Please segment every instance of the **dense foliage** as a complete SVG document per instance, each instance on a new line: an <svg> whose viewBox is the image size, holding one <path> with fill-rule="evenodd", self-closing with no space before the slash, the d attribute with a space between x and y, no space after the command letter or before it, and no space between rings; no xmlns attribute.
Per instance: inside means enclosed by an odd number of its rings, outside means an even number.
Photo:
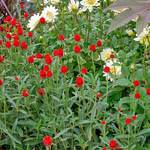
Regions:
<svg viewBox="0 0 150 150"><path fill-rule="evenodd" d="M17 18L5 17L0 27L0 149L5 150L85 150L150 150L150 68L149 53L150 41L149 26L146 27L141 34L136 35L135 24L135 19L127 25L108 34L107 33L113 17L120 12L103 11L113 2L109 0L84 0L80 1L40 0L28 0L28 2L17 4L19 9L19 13Z"/></svg>

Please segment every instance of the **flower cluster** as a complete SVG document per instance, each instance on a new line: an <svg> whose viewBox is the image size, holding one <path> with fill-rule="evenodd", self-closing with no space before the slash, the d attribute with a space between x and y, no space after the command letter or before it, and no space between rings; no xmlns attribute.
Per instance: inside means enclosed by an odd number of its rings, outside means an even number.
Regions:
<svg viewBox="0 0 150 150"><path fill-rule="evenodd" d="M110 48L105 48L107 49L103 49L103 50L100 54L100 59L105 62L104 69L103 68L104 75L108 80L113 81L115 77L119 76L120 74L121 76L121 64L117 58L116 57L117 55L114 50Z"/></svg>

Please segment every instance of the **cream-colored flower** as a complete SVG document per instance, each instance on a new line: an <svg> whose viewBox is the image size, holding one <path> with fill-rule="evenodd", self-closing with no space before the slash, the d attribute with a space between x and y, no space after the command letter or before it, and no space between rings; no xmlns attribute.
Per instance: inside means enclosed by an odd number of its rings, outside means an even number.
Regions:
<svg viewBox="0 0 150 150"><path fill-rule="evenodd" d="M35 14L32 16L31 17L27 25L27 28L30 28L30 31L34 30L38 24L39 22L40 17L39 14Z"/></svg>
<svg viewBox="0 0 150 150"><path fill-rule="evenodd" d="M58 10L53 6L48 6L44 8L41 15L43 17L47 20L45 21L49 23L50 22L54 23L52 22L55 22L55 20L58 14Z"/></svg>
<svg viewBox="0 0 150 150"><path fill-rule="evenodd" d="M110 58L111 60L111 55L114 54L114 50L111 48L107 48L103 50L100 54L100 59L104 61L105 62L109 60Z"/></svg>
<svg viewBox="0 0 150 150"><path fill-rule="evenodd" d="M115 16L121 13L127 9L125 8L123 9L121 9L113 10Z"/></svg>
<svg viewBox="0 0 150 150"><path fill-rule="evenodd" d="M91 13L93 9L93 7L98 6L100 5L99 0L82 0L81 3L81 4L83 7L83 11L89 10Z"/></svg>
<svg viewBox="0 0 150 150"><path fill-rule="evenodd" d="M104 75L108 80L113 81L114 79L114 77L120 76L122 74L121 70L121 66L120 62L116 59L115 59L112 61L110 60L105 63L107 64L103 67L108 66L110 69L110 73L109 74L104 72L104 73L103 77Z"/></svg>
<svg viewBox="0 0 150 150"><path fill-rule="evenodd" d="M144 28L142 33L141 33L135 38L134 39L135 41L139 41L140 43L145 45L148 46L150 45L150 36L149 32L150 28L149 27L145 27L147 28Z"/></svg>
<svg viewBox="0 0 150 150"><path fill-rule="evenodd" d="M70 3L68 4L68 8L70 12L74 12L78 11L79 7L79 2L75 0L70 0Z"/></svg>
<svg viewBox="0 0 150 150"><path fill-rule="evenodd" d="M134 31L130 29L129 29L127 31L126 29L126 33L129 35L127 36L130 36L134 35Z"/></svg>

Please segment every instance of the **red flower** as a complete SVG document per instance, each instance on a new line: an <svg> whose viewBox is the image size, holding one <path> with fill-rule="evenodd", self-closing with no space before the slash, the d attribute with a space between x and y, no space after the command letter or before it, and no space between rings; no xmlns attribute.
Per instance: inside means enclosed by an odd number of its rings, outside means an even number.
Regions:
<svg viewBox="0 0 150 150"><path fill-rule="evenodd" d="M74 40L78 42L81 40L79 39L81 39L79 34L75 34L74 36Z"/></svg>
<svg viewBox="0 0 150 150"><path fill-rule="evenodd" d="M97 41L97 46L100 47L102 46L102 41L100 40Z"/></svg>
<svg viewBox="0 0 150 150"><path fill-rule="evenodd" d="M40 24L45 24L46 21L44 17L41 17L39 21Z"/></svg>
<svg viewBox="0 0 150 150"><path fill-rule="evenodd" d="M31 64L32 63L34 63L34 56L30 56L27 58L27 62Z"/></svg>
<svg viewBox="0 0 150 150"><path fill-rule="evenodd" d="M140 85L140 84L139 80L135 80L133 83L134 86L136 87Z"/></svg>
<svg viewBox="0 0 150 150"><path fill-rule="evenodd" d="M45 62L50 65L52 63L53 59L51 55L50 54L46 54L45 57Z"/></svg>
<svg viewBox="0 0 150 150"><path fill-rule="evenodd" d="M7 41L5 44L6 48L10 48L11 46L11 42Z"/></svg>
<svg viewBox="0 0 150 150"><path fill-rule="evenodd" d="M80 53L81 49L80 46L76 45L75 47L74 45L74 52L76 53Z"/></svg>
<svg viewBox="0 0 150 150"><path fill-rule="evenodd" d="M28 35L31 39L33 35L33 33L32 32L28 32Z"/></svg>
<svg viewBox="0 0 150 150"><path fill-rule="evenodd" d="M24 97L28 97L29 95L29 90L28 89L24 89L23 91L22 89L21 95Z"/></svg>
<svg viewBox="0 0 150 150"><path fill-rule="evenodd" d="M60 71L62 74L66 74L68 71L68 67L63 65L60 70Z"/></svg>
<svg viewBox="0 0 150 150"><path fill-rule="evenodd" d="M24 18L27 19L29 15L28 12L24 12Z"/></svg>
<svg viewBox="0 0 150 150"><path fill-rule="evenodd" d="M16 81L20 80L20 78L21 77L17 76L15 78Z"/></svg>
<svg viewBox="0 0 150 150"><path fill-rule="evenodd" d="M65 36L62 34L61 33L58 37L58 40L63 41L65 40Z"/></svg>
<svg viewBox="0 0 150 150"><path fill-rule="evenodd" d="M105 147L103 147L102 150L107 150L107 148Z"/></svg>
<svg viewBox="0 0 150 150"><path fill-rule="evenodd" d="M48 65L44 65L43 69L44 71L48 71L49 70L49 66Z"/></svg>
<svg viewBox="0 0 150 150"><path fill-rule="evenodd" d="M87 72L87 68L83 67L81 70L82 75L83 74L87 74L88 70Z"/></svg>
<svg viewBox="0 0 150 150"><path fill-rule="evenodd" d="M37 92L40 96L44 96L45 94L45 90L43 88L39 88L38 90L37 88Z"/></svg>
<svg viewBox="0 0 150 150"><path fill-rule="evenodd" d="M14 34L13 36L14 40L19 40L19 38L17 34Z"/></svg>
<svg viewBox="0 0 150 150"><path fill-rule="evenodd" d="M141 98L141 94L139 92L135 93L135 97L134 95L135 99L140 99Z"/></svg>
<svg viewBox="0 0 150 150"><path fill-rule="evenodd" d="M21 43L21 48L24 50L26 50L28 47L27 43L24 41L22 42Z"/></svg>
<svg viewBox="0 0 150 150"><path fill-rule="evenodd" d="M3 41L1 39L0 42L0 47L2 45Z"/></svg>
<svg viewBox="0 0 150 150"><path fill-rule="evenodd" d="M110 68L111 67L105 66L103 70L105 74L106 73L110 73Z"/></svg>
<svg viewBox="0 0 150 150"><path fill-rule="evenodd" d="M91 44L89 47L89 49L91 52L95 52L96 50L96 45L95 44Z"/></svg>
<svg viewBox="0 0 150 150"><path fill-rule="evenodd" d="M128 116L125 120L125 124L128 125L131 123L131 120Z"/></svg>
<svg viewBox="0 0 150 150"><path fill-rule="evenodd" d="M0 80L0 86L4 85L3 84L3 80L1 78Z"/></svg>
<svg viewBox="0 0 150 150"><path fill-rule="evenodd" d="M6 38L10 40L11 38L11 34L7 33L9 34L6 34Z"/></svg>
<svg viewBox="0 0 150 150"><path fill-rule="evenodd" d="M47 78L51 78L53 74L51 70L48 70L46 76Z"/></svg>
<svg viewBox="0 0 150 150"><path fill-rule="evenodd" d="M19 35L23 35L23 31L22 27L18 26L20 27L17 27L17 34Z"/></svg>
<svg viewBox="0 0 150 150"><path fill-rule="evenodd" d="M107 122L104 120L102 120L101 123L102 125L106 125Z"/></svg>
<svg viewBox="0 0 150 150"><path fill-rule="evenodd" d="M52 137L47 135L47 137L46 135L43 139L43 143L45 146L49 146L52 145L53 140Z"/></svg>
<svg viewBox="0 0 150 150"><path fill-rule="evenodd" d="M45 73L48 73L44 70L40 70L39 75L40 73L40 77L41 79L46 78L47 74Z"/></svg>
<svg viewBox="0 0 150 150"><path fill-rule="evenodd" d="M38 53L34 56L38 59L44 58L43 57L42 53Z"/></svg>
<svg viewBox="0 0 150 150"><path fill-rule="evenodd" d="M10 17L12 16L6 16L4 20L5 24L6 23L10 22L12 18Z"/></svg>
<svg viewBox="0 0 150 150"><path fill-rule="evenodd" d="M103 94L99 92L96 94L96 98L99 99L102 95Z"/></svg>
<svg viewBox="0 0 150 150"><path fill-rule="evenodd" d="M20 2L20 8L23 9L24 9L24 2Z"/></svg>
<svg viewBox="0 0 150 150"><path fill-rule="evenodd" d="M16 26L17 20L16 22L16 18L13 18L10 23L11 23L12 26Z"/></svg>
<svg viewBox="0 0 150 150"><path fill-rule="evenodd" d="M13 45L15 46L13 47L18 47L20 44L19 40L14 40Z"/></svg>
<svg viewBox="0 0 150 150"><path fill-rule="evenodd" d="M138 118L137 117L136 115L133 115L132 118L134 121Z"/></svg>
<svg viewBox="0 0 150 150"><path fill-rule="evenodd" d="M2 55L0 55L0 63L4 62L4 56Z"/></svg>
<svg viewBox="0 0 150 150"><path fill-rule="evenodd" d="M113 53L111 53L110 57L112 60L115 56Z"/></svg>
<svg viewBox="0 0 150 150"><path fill-rule="evenodd" d="M147 88L146 91L146 93L149 97L150 95L150 88Z"/></svg>
<svg viewBox="0 0 150 150"><path fill-rule="evenodd" d="M60 57L60 58L64 56L64 53L62 48L60 48L53 51L54 56L56 56Z"/></svg>
<svg viewBox="0 0 150 150"><path fill-rule="evenodd" d="M109 146L112 150L113 149L117 147L117 143L116 140L112 139L109 141Z"/></svg>
<svg viewBox="0 0 150 150"><path fill-rule="evenodd" d="M3 32L4 31L4 27L0 25L0 31Z"/></svg>
<svg viewBox="0 0 150 150"><path fill-rule="evenodd" d="M79 76L77 77L75 83L76 81L76 86L78 87L82 87L84 83L84 79L81 77Z"/></svg>

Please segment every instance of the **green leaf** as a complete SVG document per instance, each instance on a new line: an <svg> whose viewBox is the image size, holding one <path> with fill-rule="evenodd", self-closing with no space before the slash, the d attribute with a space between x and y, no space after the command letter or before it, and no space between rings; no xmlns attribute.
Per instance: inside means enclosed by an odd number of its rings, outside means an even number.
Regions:
<svg viewBox="0 0 150 150"><path fill-rule="evenodd" d="M132 85L129 79L123 78L122 79L118 79L116 82L116 85L127 87L131 86Z"/></svg>

